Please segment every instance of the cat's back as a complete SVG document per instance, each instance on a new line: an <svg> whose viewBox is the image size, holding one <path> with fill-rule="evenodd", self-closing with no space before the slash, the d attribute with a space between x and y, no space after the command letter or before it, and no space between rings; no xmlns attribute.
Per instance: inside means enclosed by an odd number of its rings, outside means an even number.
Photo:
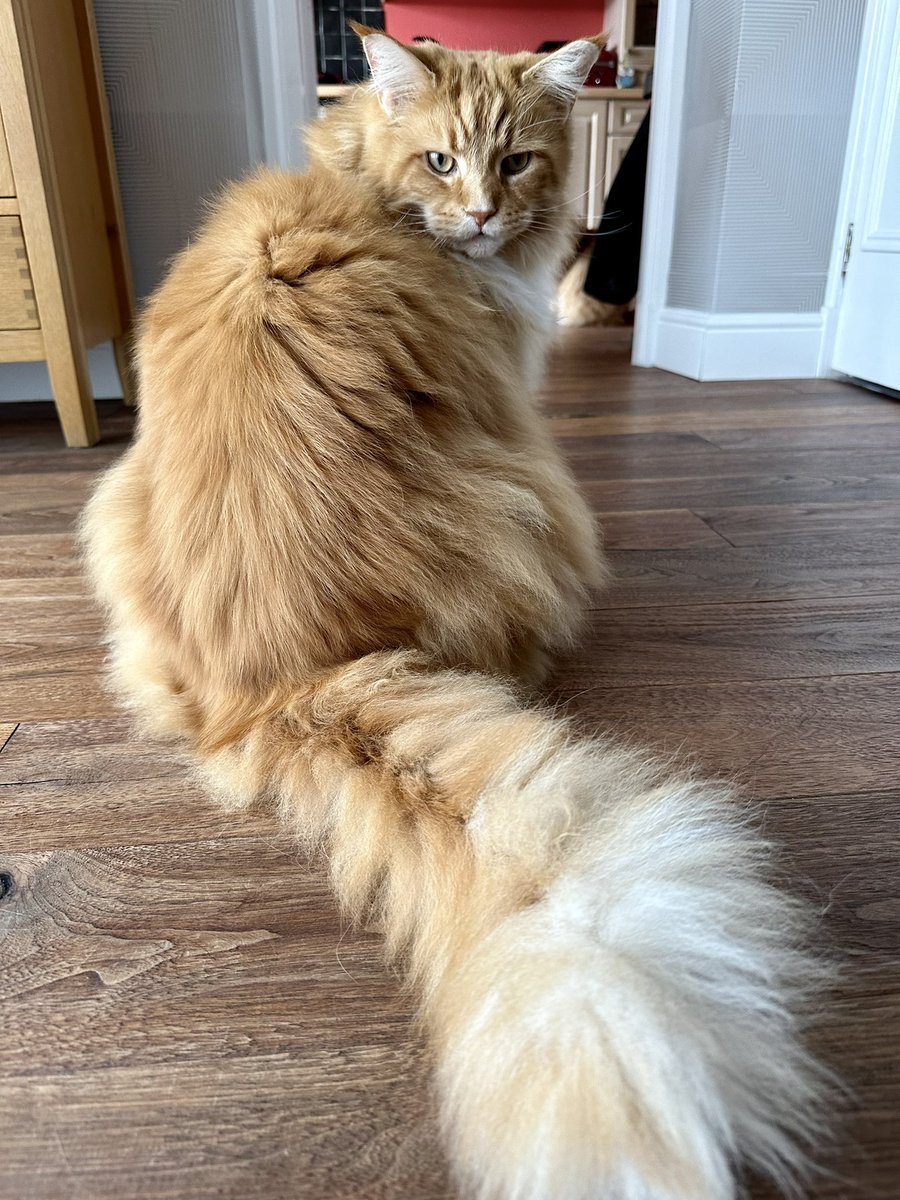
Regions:
<svg viewBox="0 0 900 1200"><path fill-rule="evenodd" d="M512 367L516 348L468 270L419 232L404 229L351 181L323 169L299 175L266 172L227 190L194 243L180 255L147 311L139 345L140 422L137 441L94 499L91 522L98 581L105 563L127 557L110 544L108 514L115 514L114 541L128 546L128 564L104 594L129 593L154 609L159 628L178 645L172 656L195 673L201 691L210 672L219 672L232 688L264 692L282 681L303 678L313 667L389 645L425 645L455 662L471 626L491 625L486 663L507 663L530 616L521 608L523 591L556 596L543 561L558 535L550 514L568 484L535 431ZM428 613L450 608L434 634L427 633ZM482 614L482 596L494 597L489 612Z"/></svg>
<svg viewBox="0 0 900 1200"><path fill-rule="evenodd" d="M153 310L163 310L191 281L202 287L240 284L256 278L259 282L295 286L323 285L327 278L319 274L353 266L357 270L329 276L331 282L351 282L361 275L377 278L379 267L404 266L420 273L440 269L432 242L408 235L406 220L391 217L351 175L315 165L304 173L265 169L229 185L211 206L208 216L195 239L175 260L174 267L154 298Z"/></svg>
<svg viewBox="0 0 900 1200"><path fill-rule="evenodd" d="M261 334L284 341L328 371L352 371L351 358L380 374L379 363L394 370L405 353L422 364L433 357L437 348L453 357L462 332L481 327L475 343L491 339L481 319L485 316L484 298L463 269L404 218L388 213L350 176L317 166L302 174L265 170L226 189L196 239L180 255L147 308L139 351L145 375L163 362L168 377L182 360L196 379L205 364L226 372L258 344ZM153 388L143 398L152 407L165 397Z"/></svg>

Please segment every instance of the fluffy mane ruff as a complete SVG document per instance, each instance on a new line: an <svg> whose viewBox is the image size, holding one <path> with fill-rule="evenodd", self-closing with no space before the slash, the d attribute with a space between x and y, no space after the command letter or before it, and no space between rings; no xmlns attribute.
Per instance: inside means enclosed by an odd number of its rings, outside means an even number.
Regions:
<svg viewBox="0 0 900 1200"><path fill-rule="evenodd" d="M430 47L416 54L435 80L400 96L400 116L366 92L316 126L318 165L302 176L266 172L227 191L147 308L138 350L141 408L137 441L98 486L82 526L94 588L108 610L114 675L126 701L149 727L182 738L227 806L273 797L289 827L324 851L344 911L381 922L388 957L404 965L435 1052L442 1119L451 1163L464 1191L480 1200L734 1200L744 1163L791 1188L823 1126L825 1078L802 1047L803 1025L823 972L805 950L803 911L770 884L770 854L725 790L604 740L579 741L563 721L522 701L519 686L539 683L552 656L576 642L590 590L606 577L590 515L536 408L547 331L528 303L504 303L490 279L517 277L520 296L562 257L566 97L534 77L535 56L449 56ZM503 134L508 93L524 93L511 118L531 123L540 162L499 195L514 224L525 211L540 218L509 236L493 259L468 260L438 228L465 199L422 165L436 126L461 139L487 112ZM582 47L563 56L549 71L581 70L590 53Z"/></svg>

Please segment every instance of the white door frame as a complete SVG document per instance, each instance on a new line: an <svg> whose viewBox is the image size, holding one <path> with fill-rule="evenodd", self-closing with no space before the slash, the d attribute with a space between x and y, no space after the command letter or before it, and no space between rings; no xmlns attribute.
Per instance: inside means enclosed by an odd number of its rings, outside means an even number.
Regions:
<svg viewBox="0 0 900 1200"><path fill-rule="evenodd" d="M825 319L819 374L836 376L832 368L840 308L843 292L844 258L849 226L861 214L866 188L872 179L868 169L880 124L872 118L879 110L879 90L882 82L884 62L897 19L900 0L868 0L861 37L859 65L842 182L823 311ZM857 237L863 230L856 228Z"/></svg>
<svg viewBox="0 0 900 1200"><path fill-rule="evenodd" d="M684 102L691 0L660 0L653 77L652 113L649 142L639 284L635 318L632 362L639 366L653 366L656 362L656 343L662 311L666 307L669 271L674 235L677 198L677 184Z"/></svg>
<svg viewBox="0 0 900 1200"><path fill-rule="evenodd" d="M315 117L317 110L316 87L316 52L312 0L255 0L247 16L255 25L259 70L258 74L262 103L262 141L260 157L269 164L298 169L305 165L305 150L302 137L302 126Z"/></svg>
<svg viewBox="0 0 900 1200"><path fill-rule="evenodd" d="M859 168L879 57L878 35L900 0L867 0L847 148L824 303L818 314L770 314L771 328L767 328L767 314L710 314L667 308L668 283L675 228L679 155L681 142L690 19L692 0L660 0L658 23L639 288L636 307L632 362L638 366L665 366L696 378L754 378L760 361L765 361L773 377L833 374L831 367L841 289L841 272L847 227L859 197ZM741 336L752 325L746 364L741 364Z"/></svg>

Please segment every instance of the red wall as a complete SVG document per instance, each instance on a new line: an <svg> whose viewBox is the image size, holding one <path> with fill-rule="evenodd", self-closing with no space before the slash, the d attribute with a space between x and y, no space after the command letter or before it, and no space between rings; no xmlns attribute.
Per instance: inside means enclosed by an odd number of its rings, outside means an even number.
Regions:
<svg viewBox="0 0 900 1200"><path fill-rule="evenodd" d="M508 0L504 3L483 3L478 0L461 0L455 4L433 0L384 0L386 31L401 41L410 42L414 36L431 36L449 47L461 49L478 49L491 48L507 52L525 49L534 50L542 41L562 41L602 32L604 27L604 0L517 0Z"/></svg>

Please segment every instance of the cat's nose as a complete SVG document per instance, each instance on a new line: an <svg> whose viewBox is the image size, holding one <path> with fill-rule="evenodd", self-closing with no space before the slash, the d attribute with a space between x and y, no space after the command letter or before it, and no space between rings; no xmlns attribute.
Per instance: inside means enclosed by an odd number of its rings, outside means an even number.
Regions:
<svg viewBox="0 0 900 1200"><path fill-rule="evenodd" d="M467 215L473 218L478 226L482 228L489 219L497 213L497 208L492 209L478 210L467 210Z"/></svg>

